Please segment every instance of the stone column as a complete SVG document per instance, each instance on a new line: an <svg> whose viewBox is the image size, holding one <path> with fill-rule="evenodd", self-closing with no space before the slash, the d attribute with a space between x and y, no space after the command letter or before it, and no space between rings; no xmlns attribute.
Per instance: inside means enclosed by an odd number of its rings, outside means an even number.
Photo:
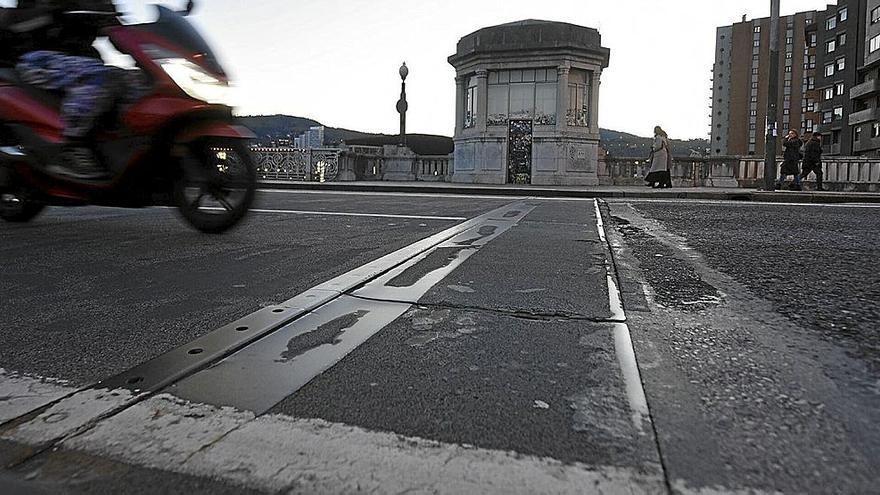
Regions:
<svg viewBox="0 0 880 495"><path fill-rule="evenodd" d="M557 106L557 132L561 133L567 130L567 119L566 115L569 107L569 90L568 86L569 82L570 65L565 64L558 67Z"/></svg>
<svg viewBox="0 0 880 495"><path fill-rule="evenodd" d="M600 86L601 68L590 72L591 93L590 110L590 120L589 124L591 133L598 134L599 132L599 92Z"/></svg>
<svg viewBox="0 0 880 495"><path fill-rule="evenodd" d="M467 77L459 75L455 77L456 87L456 93L455 136L460 136L463 132L466 91Z"/></svg>
<svg viewBox="0 0 880 495"><path fill-rule="evenodd" d="M488 106L488 70L484 69L476 70L477 85L476 108L475 112L476 123L475 127L480 134L487 132Z"/></svg>

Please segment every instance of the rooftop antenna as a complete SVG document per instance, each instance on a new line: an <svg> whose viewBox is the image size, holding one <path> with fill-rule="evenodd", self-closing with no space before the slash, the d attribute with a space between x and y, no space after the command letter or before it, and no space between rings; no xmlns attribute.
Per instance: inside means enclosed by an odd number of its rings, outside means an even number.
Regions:
<svg viewBox="0 0 880 495"><path fill-rule="evenodd" d="M747 14L743 14L742 17L742 22L746 22L747 18Z"/></svg>

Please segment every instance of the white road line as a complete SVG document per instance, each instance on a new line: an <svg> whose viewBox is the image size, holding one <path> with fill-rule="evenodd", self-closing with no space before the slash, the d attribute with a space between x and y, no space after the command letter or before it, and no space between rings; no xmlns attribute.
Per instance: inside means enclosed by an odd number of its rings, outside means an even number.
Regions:
<svg viewBox="0 0 880 495"><path fill-rule="evenodd" d="M0 424L9 421L29 412L61 399L75 390L70 388L67 383L62 381L42 378L37 376L12 373L0 368L0 420Z"/></svg>
<svg viewBox="0 0 880 495"><path fill-rule="evenodd" d="M513 195L509 196L495 195L470 195L443 193L427 193L415 191L411 192L385 192L363 191L333 191L329 190L325 191L303 190L267 189L257 189L262 193L297 194L320 195L341 195L364 196L384 196L407 197L449 198L454 199L468 198L471 199L484 199L502 201L514 201L527 199L527 195Z"/></svg>
<svg viewBox="0 0 880 495"><path fill-rule="evenodd" d="M638 431L643 432L644 421L651 422L646 396L642 383L629 328L626 323L626 315L623 307L619 290L615 279L615 275L611 260L606 259L606 275L609 297L609 305L614 319L620 322L614 324L613 332L616 353L623 377L634 424ZM594 200L598 232L601 241L607 245L607 239L598 200Z"/></svg>
<svg viewBox="0 0 880 495"><path fill-rule="evenodd" d="M278 415L255 417L247 412L186 402L171 395L161 395L138 404L103 422L94 429L65 441L63 446L146 467L221 480L275 493L370 493L400 493L411 491L422 493L666 493L662 475L655 469L640 470L610 467L596 467L506 452L455 445L381 432L313 419L299 419Z"/></svg>
<svg viewBox="0 0 880 495"><path fill-rule="evenodd" d="M5 440L40 448L61 437L60 447L96 455L137 466L219 480L254 489L273 492L324 493L381 492L524 494L539 493L586 493L666 494L660 468L642 466L636 469L568 463L510 452L450 444L312 419L299 419L281 415L256 416L250 412L192 403L164 393L137 403L101 420L102 414L125 407L135 399L127 390L80 392L60 385L53 393L74 394L30 421L2 433ZM11 400L29 400L31 392L56 381L0 371L0 389L12 394Z"/></svg>
<svg viewBox="0 0 880 495"><path fill-rule="evenodd" d="M320 211L283 210L275 209L251 209L250 212L257 213L280 214L302 215L325 216L358 217L395 219L429 220L448 221L463 221L468 219L464 217L421 216L413 215L378 214L368 213L334 212ZM218 207L209 207L201 209L215 211L223 211L223 209Z"/></svg>

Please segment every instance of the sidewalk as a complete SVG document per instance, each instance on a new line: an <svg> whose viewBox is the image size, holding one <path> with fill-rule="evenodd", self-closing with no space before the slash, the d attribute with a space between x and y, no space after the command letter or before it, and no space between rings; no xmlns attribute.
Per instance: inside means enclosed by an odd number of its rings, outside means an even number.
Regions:
<svg viewBox="0 0 880 495"><path fill-rule="evenodd" d="M769 192L740 188L683 187L668 189L654 189L636 186L534 186L467 184L436 182L324 182L261 181L258 186L263 189L275 189L338 192L367 192L412 193L531 197L580 198L637 198L660 199L721 200L767 202L822 203L880 203L880 193L844 192L781 191Z"/></svg>

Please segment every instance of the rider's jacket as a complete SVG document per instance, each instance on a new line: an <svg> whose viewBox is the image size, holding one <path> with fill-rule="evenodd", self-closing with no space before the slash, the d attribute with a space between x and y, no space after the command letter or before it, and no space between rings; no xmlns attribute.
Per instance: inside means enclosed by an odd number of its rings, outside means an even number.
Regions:
<svg viewBox="0 0 880 495"><path fill-rule="evenodd" d="M14 59L26 52L37 50L59 51L71 55L94 56L92 45L101 27L94 22L94 17L71 15L64 15L65 12L86 11L117 12L112 0L19 0L17 8L0 8L0 49L3 59Z"/></svg>

